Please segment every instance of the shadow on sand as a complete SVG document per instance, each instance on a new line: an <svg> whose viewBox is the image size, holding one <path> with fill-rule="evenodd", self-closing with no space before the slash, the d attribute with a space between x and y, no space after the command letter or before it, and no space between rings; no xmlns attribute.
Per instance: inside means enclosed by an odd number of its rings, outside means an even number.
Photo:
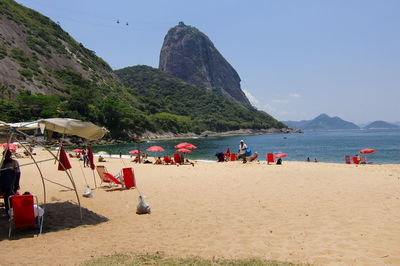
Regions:
<svg viewBox="0 0 400 266"><path fill-rule="evenodd" d="M108 221L108 218L93 212L87 209L82 207L82 221L80 218L80 214L78 205L68 201L64 202L60 202L50 203L39 205L44 208L45 212L42 234L49 232L54 232L67 229L72 229L80 226L91 225L96 225ZM20 228L13 230L10 240L14 240L24 238L33 238L38 232L38 230L32 227L28 228ZM8 231L9 225L7 217L0 217L0 241L8 239Z"/></svg>

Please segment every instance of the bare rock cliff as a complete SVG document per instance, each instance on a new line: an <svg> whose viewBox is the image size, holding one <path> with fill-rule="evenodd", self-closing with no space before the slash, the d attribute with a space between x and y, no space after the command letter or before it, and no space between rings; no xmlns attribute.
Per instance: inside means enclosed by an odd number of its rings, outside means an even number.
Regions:
<svg viewBox="0 0 400 266"><path fill-rule="evenodd" d="M218 95L225 98L231 99L246 107L252 107L240 86L240 77L233 67L228 63L215 47L209 38L204 34L194 27L188 26L181 22L178 25L170 29L165 37L160 56L159 69L198 87L205 88Z"/></svg>

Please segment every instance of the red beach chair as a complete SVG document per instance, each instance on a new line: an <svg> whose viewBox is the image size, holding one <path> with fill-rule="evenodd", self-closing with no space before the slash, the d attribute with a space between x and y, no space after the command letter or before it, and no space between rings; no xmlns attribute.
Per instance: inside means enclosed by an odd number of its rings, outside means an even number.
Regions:
<svg viewBox="0 0 400 266"><path fill-rule="evenodd" d="M126 189L135 188L136 184L135 183L134 173L132 168L131 167L129 168L123 168L122 170L124 182L124 185Z"/></svg>
<svg viewBox="0 0 400 266"><path fill-rule="evenodd" d="M95 167L101 180L102 181L100 185L104 182L105 183L107 183L111 185L111 183L113 183L121 185L121 182L107 171L106 167L101 165L99 165Z"/></svg>
<svg viewBox="0 0 400 266"><path fill-rule="evenodd" d="M352 157L353 163L355 164L359 164L360 162L357 157Z"/></svg>
<svg viewBox="0 0 400 266"><path fill-rule="evenodd" d="M173 157L174 155L174 160L176 164L182 164L181 158L180 154L174 154Z"/></svg>
<svg viewBox="0 0 400 266"><path fill-rule="evenodd" d="M12 215L10 215L9 228L9 239L11 236L12 227L14 229L23 227L34 226L39 225L39 230L38 235L42 233L43 219L43 212L41 216L39 209L37 197L32 195L14 195L9 197L9 206L12 206ZM35 215L35 208L37 209L36 211L37 215ZM36 201L36 206L34 205Z"/></svg>
<svg viewBox="0 0 400 266"><path fill-rule="evenodd" d="M237 159L237 154L235 153L231 153L230 157L230 161L236 161Z"/></svg>
<svg viewBox="0 0 400 266"><path fill-rule="evenodd" d="M351 164L350 156L348 155L346 155L345 158L345 163L347 164Z"/></svg>
<svg viewBox="0 0 400 266"><path fill-rule="evenodd" d="M169 156L165 155L163 158L165 164L171 164L171 158Z"/></svg>
<svg viewBox="0 0 400 266"><path fill-rule="evenodd" d="M267 153L267 163L269 164L270 163L274 163L274 157L273 153Z"/></svg>

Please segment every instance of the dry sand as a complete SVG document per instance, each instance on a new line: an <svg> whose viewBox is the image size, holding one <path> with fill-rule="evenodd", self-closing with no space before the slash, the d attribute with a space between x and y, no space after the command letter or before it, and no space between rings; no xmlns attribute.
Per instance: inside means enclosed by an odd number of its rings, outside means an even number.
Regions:
<svg viewBox="0 0 400 266"><path fill-rule="evenodd" d="M116 253L154 253L159 251L168 256L186 257L191 256L227 258L239 258L256 257L283 261L309 263L320 265L400 265L400 165L365 165L361 166L325 163L285 162L281 166L255 162L244 164L239 162L217 163L197 162L195 166L147 165L137 165L124 158L125 164L134 168L138 186L152 207L152 215L135 215L138 190L108 192L106 188L99 188L93 191L94 198L81 198L84 218L80 221L74 193L47 182L47 200L43 234L34 238L31 230L17 231L9 241L6 217L0 217L0 236L1 264L67 265L80 263L86 260ZM43 201L43 193L38 172L34 165L22 167L21 190L33 192ZM92 188L94 184L92 171L88 168L80 169L78 159L72 159L72 170L80 195L84 192L85 181L82 170ZM65 173L57 171L54 162L40 163L45 178L68 185ZM105 164L111 173L117 173L124 165L121 159L108 159ZM43 152L38 152L37 161L50 157ZM20 164L28 163L31 159L19 159ZM101 181L96 173L96 182Z"/></svg>

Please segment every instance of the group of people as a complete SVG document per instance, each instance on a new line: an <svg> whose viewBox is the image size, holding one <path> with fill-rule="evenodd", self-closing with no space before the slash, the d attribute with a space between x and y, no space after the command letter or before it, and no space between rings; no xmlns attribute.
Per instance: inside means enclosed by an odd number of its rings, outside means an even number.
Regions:
<svg viewBox="0 0 400 266"><path fill-rule="evenodd" d="M244 140L240 140L237 159L242 159L244 164L245 163L248 161L251 161L249 162L256 160L258 157L258 152L254 152L254 155L245 143ZM231 154L230 153L230 149L228 149L227 153L219 152L214 155L217 157L217 161L220 162L229 161L230 159Z"/></svg>

